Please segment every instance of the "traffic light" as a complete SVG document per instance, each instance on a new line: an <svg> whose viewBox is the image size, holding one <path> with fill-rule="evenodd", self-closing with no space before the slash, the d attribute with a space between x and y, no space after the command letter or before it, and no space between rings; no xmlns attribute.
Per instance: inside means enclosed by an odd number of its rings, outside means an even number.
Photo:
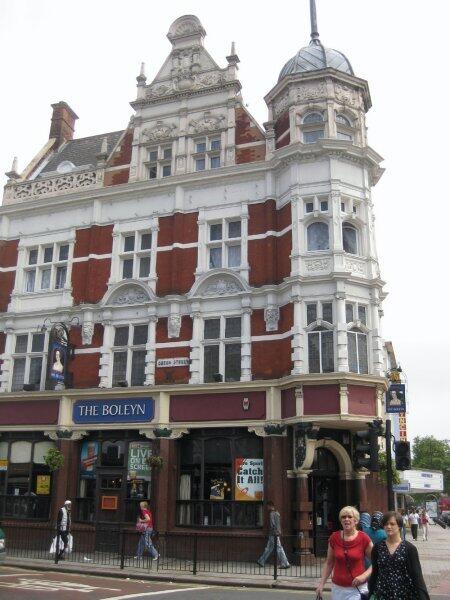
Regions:
<svg viewBox="0 0 450 600"><path fill-rule="evenodd" d="M354 458L354 465L356 469L366 468L372 471L379 471L379 452L378 439L379 435L382 435L382 426L380 421L376 420L368 424L368 430L360 431L356 432L356 440Z"/></svg>
<svg viewBox="0 0 450 600"><path fill-rule="evenodd" d="M411 469L411 457L410 442L404 441L396 441L394 445L395 457L395 461L396 469L402 471Z"/></svg>

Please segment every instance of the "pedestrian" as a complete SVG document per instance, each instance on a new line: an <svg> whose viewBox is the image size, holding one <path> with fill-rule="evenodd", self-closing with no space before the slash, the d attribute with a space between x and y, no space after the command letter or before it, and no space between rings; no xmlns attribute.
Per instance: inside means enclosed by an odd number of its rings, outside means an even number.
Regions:
<svg viewBox="0 0 450 600"><path fill-rule="evenodd" d="M263 567L274 549L275 541L276 540L277 559L279 564L279 569L288 569L290 565L283 549L280 538L281 534L281 520L280 513L277 511L273 502L269 500L266 503L266 507L269 513L269 535L265 549L261 556L257 561L257 564L261 567Z"/></svg>
<svg viewBox="0 0 450 600"><path fill-rule="evenodd" d="M143 556L144 550L147 549L151 556L152 560L158 560L160 556L153 544L151 537L152 537L154 526L152 513L146 501L143 501L139 503L140 509L140 513L137 520L136 529L141 533L137 549L137 555L133 558L140 560Z"/></svg>
<svg viewBox="0 0 450 600"><path fill-rule="evenodd" d="M59 509L57 517L57 543L55 549L58 554L58 560L65 560L65 553L70 549L69 544L71 525L71 500L66 500L63 506ZM63 546L61 549L59 540L63 541Z"/></svg>
<svg viewBox="0 0 450 600"><path fill-rule="evenodd" d="M350 506L343 507L338 515L343 529L335 532L329 537L327 556L320 582L316 589L317 597L322 598L324 586L328 578L332 572L332 600L357 600L368 597L367 581L371 572L371 566L365 568L365 559L370 559L373 545L368 535L362 531L357 530L360 516L355 507Z"/></svg>
<svg viewBox="0 0 450 600"><path fill-rule="evenodd" d="M412 508L409 515L408 519L410 524L412 536L414 541L417 541L417 537L419 521L419 514L418 514L416 509Z"/></svg>
<svg viewBox="0 0 450 600"><path fill-rule="evenodd" d="M402 509L400 512L401 516L402 514L403 525L401 529L401 534L403 542L404 541L406 540L406 528L407 528L409 524L408 517L405 511L405 510Z"/></svg>
<svg viewBox="0 0 450 600"><path fill-rule="evenodd" d="M379 600L401 599L406 600L429 600L429 595L423 577L417 549L414 545L401 539L401 530L403 523L403 517L394 511L390 511L383 516L382 523L388 538L375 545L372 551L372 573L369 579L369 594Z"/></svg>
<svg viewBox="0 0 450 600"><path fill-rule="evenodd" d="M423 541L428 541L428 537L429 529L430 518L426 510L427 509L422 509L421 513L420 514L420 522L422 526L422 537Z"/></svg>

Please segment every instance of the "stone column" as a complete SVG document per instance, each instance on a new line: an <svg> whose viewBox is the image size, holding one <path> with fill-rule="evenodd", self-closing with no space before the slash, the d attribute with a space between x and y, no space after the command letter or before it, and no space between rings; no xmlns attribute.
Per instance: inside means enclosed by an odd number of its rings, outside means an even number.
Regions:
<svg viewBox="0 0 450 600"><path fill-rule="evenodd" d="M346 295L343 291L338 291L335 296L336 297L337 317L337 371L342 372L348 372L349 369L348 362L347 330L345 305Z"/></svg>
<svg viewBox="0 0 450 600"><path fill-rule="evenodd" d="M290 502L286 500L286 496L285 492L287 485L287 466L284 459L284 448L287 438L282 435L269 435L264 438L264 472L265 482L264 499L273 501L277 509L281 513L282 531L289 531L291 528L291 511ZM267 513L266 518L265 525L268 526Z"/></svg>
<svg viewBox="0 0 450 600"><path fill-rule="evenodd" d="M374 298L370 300L371 320L371 346L369 346L369 351L372 350L372 356L373 374L381 376L384 369L383 354L383 342L380 329L380 318L379 314L380 302L378 298Z"/></svg>
<svg viewBox="0 0 450 600"><path fill-rule="evenodd" d="M311 471L307 470L296 473L296 501L295 505L296 521L296 531L298 535L298 548L301 553L311 553L313 549L313 524L312 519L313 503L309 500L308 481L308 477Z"/></svg>
<svg viewBox="0 0 450 600"><path fill-rule="evenodd" d="M155 376L156 354L155 348L157 316L154 314L150 314L148 317L149 322L148 335L148 340L146 345L145 368L145 378L144 385L154 385L155 381ZM152 311L155 309L152 307Z"/></svg>
<svg viewBox="0 0 450 600"><path fill-rule="evenodd" d="M251 316L252 310L248 305L250 301L248 298L242 298L242 304L243 308L242 313L241 349L241 381L251 381Z"/></svg>
<svg viewBox="0 0 450 600"><path fill-rule="evenodd" d="M163 461L163 465L161 469L153 470L152 492L152 500L155 516L155 522L157 530L161 532L165 532L171 529L175 525L176 503L177 496L176 479L177 474L176 467L177 462L176 457L176 441L168 438L160 438L153 442L154 446L154 453L162 457Z"/></svg>
<svg viewBox="0 0 450 600"><path fill-rule="evenodd" d="M354 487L354 502L357 506L359 511L362 512L367 511L368 507L368 502L366 480L366 476L370 473L362 471L358 471L360 472L355 472Z"/></svg>
<svg viewBox="0 0 450 600"><path fill-rule="evenodd" d="M300 374L305 371L305 362L306 356L304 327L306 326L306 322L304 318L303 301L302 297L300 295L300 286L293 286L292 295L292 300L294 304L294 315L293 334L291 344L292 351L291 355L293 364L291 374L294 375Z"/></svg>
<svg viewBox="0 0 450 600"><path fill-rule="evenodd" d="M51 521L56 522L58 511L63 505L65 500L69 499L69 493L70 479L72 471L76 469L76 463L74 459L74 442L70 440L60 440L57 444L58 448L64 456L64 466L53 475L55 479L53 483L53 499L51 513Z"/></svg>
<svg viewBox="0 0 450 600"><path fill-rule="evenodd" d="M203 320L200 311L200 306L199 305L194 308L192 315L193 321L193 330L192 339L190 345L190 379L189 383L200 383L200 361L201 357L200 355L201 349L200 340L201 342Z"/></svg>

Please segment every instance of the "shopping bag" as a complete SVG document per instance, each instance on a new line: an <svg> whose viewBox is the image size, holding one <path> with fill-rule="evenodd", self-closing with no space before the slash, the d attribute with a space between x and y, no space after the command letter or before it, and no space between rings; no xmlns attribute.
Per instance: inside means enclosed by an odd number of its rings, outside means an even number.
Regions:
<svg viewBox="0 0 450 600"><path fill-rule="evenodd" d="M72 552L73 546L73 538L71 534L69 534L68 539L68 544L66 549L66 553L68 553ZM52 541L52 543L49 552L51 554L55 554L57 544L57 540L58 536L55 536ZM59 539L59 551L62 551L64 548L64 543L61 537Z"/></svg>

